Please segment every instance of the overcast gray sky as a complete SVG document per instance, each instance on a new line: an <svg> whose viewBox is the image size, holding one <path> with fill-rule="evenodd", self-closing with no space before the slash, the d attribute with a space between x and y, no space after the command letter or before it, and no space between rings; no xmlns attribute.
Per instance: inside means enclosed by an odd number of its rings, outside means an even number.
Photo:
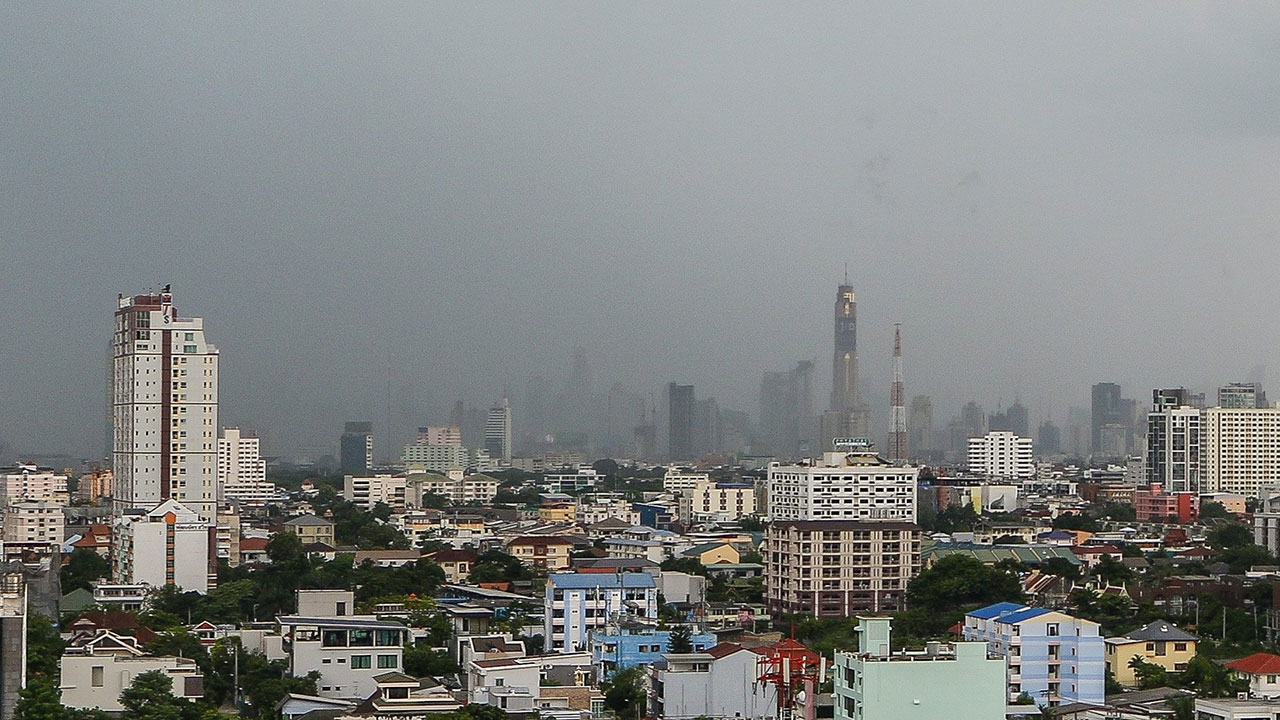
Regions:
<svg viewBox="0 0 1280 720"><path fill-rule="evenodd" d="M383 419L388 355L392 358L398 424L436 422L455 397L483 405L535 374L565 373L574 346L585 346L598 379L648 393L675 379L755 415L761 372L818 360L817 402L826 404L834 292L846 262L859 297L861 367L873 400L888 395L892 322L903 322L908 394L933 394L939 425L971 397L991 409L1019 393L1036 420L1088 402L1089 383L1114 379L1145 403L1152 385L1215 386L1276 362L1280 192L1280 5L1273 3L974 3L461 2L457 3L8 3L0 6L0 252L5 302L0 303L0 440L17 450L97 455L102 439L104 357L116 297L172 284L182 314L204 316L209 338L222 349L222 421L261 431L274 455L331 447L344 419Z"/></svg>

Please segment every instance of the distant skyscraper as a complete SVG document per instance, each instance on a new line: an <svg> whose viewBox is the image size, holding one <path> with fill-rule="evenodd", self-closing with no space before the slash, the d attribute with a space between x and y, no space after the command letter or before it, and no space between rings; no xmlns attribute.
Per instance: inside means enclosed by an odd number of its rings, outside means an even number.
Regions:
<svg viewBox="0 0 1280 720"><path fill-rule="evenodd" d="M1057 426L1050 420L1046 420L1040 424L1037 435L1036 446L1039 452L1043 456L1053 456L1061 453L1061 432Z"/></svg>
<svg viewBox="0 0 1280 720"><path fill-rule="evenodd" d="M343 473L350 474L356 474L368 472L373 464L373 447L372 422L346 422L340 441L340 468Z"/></svg>
<svg viewBox="0 0 1280 720"><path fill-rule="evenodd" d="M680 385L672 381L668 386L668 416L669 420L668 455L671 460L693 460L693 428L695 409L694 385Z"/></svg>
<svg viewBox="0 0 1280 720"><path fill-rule="evenodd" d="M161 292L118 298L113 343L113 464L115 480L115 500L117 508L152 507L172 497L209 519L215 515L218 415L218 349L205 341L202 318L179 318L167 285Z"/></svg>
<svg viewBox="0 0 1280 720"><path fill-rule="evenodd" d="M799 361L793 370L782 372L767 372L762 376L760 402L760 434L765 450L780 458L793 459L812 453L812 428L813 420L812 385L813 363L809 361Z"/></svg>
<svg viewBox="0 0 1280 720"><path fill-rule="evenodd" d="M512 414L507 398L503 398L500 404L489 409L485 425L485 447L491 458L509 464L512 457L511 447L512 431Z"/></svg>
<svg viewBox="0 0 1280 720"><path fill-rule="evenodd" d="M1109 425L1124 424L1121 394L1121 387L1116 383L1103 382L1092 385L1091 425L1090 448L1093 452L1102 447L1101 436L1103 427Z"/></svg>
<svg viewBox="0 0 1280 720"><path fill-rule="evenodd" d="M723 432L720 409L717 401L713 398L706 398L695 402L695 412L693 428L693 444L696 454L701 455L721 452L723 444Z"/></svg>
<svg viewBox="0 0 1280 720"><path fill-rule="evenodd" d="M927 395L917 395L912 398L908 417L909 441L909 448L919 457L927 457L934 450L933 407L931 397Z"/></svg>
<svg viewBox="0 0 1280 720"><path fill-rule="evenodd" d="M900 335L900 324L895 323L895 334L892 365L893 377L890 396L891 408L891 424L887 449L889 458L894 461L902 462L908 459L908 432L905 402L905 396Z"/></svg>
<svg viewBox="0 0 1280 720"><path fill-rule="evenodd" d="M858 365L856 331L856 303L854 290L845 280L846 284L839 285L835 305L834 320L833 385L830 409L835 411L852 412L861 405L858 387Z"/></svg>
<svg viewBox="0 0 1280 720"><path fill-rule="evenodd" d="M1231 383L1218 389L1218 407L1225 408L1234 408L1255 409L1268 407L1266 395L1260 384L1252 382Z"/></svg>

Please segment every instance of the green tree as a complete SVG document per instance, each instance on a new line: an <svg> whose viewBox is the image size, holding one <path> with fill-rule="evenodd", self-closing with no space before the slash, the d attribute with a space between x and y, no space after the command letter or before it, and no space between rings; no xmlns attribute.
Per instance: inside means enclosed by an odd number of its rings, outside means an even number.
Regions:
<svg viewBox="0 0 1280 720"><path fill-rule="evenodd" d="M67 720L66 708L61 703L60 692L56 681L46 676L36 676L28 679L27 686L21 690L15 712L15 720Z"/></svg>
<svg viewBox="0 0 1280 720"><path fill-rule="evenodd" d="M680 625L671 631L668 644L669 652L674 653L689 653L693 651L692 638L692 634L690 628L685 625Z"/></svg>
<svg viewBox="0 0 1280 720"><path fill-rule="evenodd" d="M645 705L647 697L643 666L634 666L618 672L602 684L605 695L605 706L616 713L617 717L627 719L640 717L646 710Z"/></svg>
<svg viewBox="0 0 1280 720"><path fill-rule="evenodd" d="M1073 580L1079 579L1081 574L1080 567L1063 557L1051 557L1040 564L1039 569L1043 574L1054 575Z"/></svg>
<svg viewBox="0 0 1280 720"><path fill-rule="evenodd" d="M1199 512L1199 519L1226 519L1234 516L1227 510L1223 504L1215 501L1207 501L1202 503Z"/></svg>
<svg viewBox="0 0 1280 720"><path fill-rule="evenodd" d="M109 561L90 548L80 547L73 550L66 565L61 568L60 575L61 589L64 594L77 589L91 589L93 582L110 575L111 567Z"/></svg>
<svg viewBox="0 0 1280 720"><path fill-rule="evenodd" d="M156 670L139 674L133 680L132 684L121 693L120 702L130 720L201 720L203 713L202 707L184 698L175 697L172 692L172 680L165 672Z"/></svg>
<svg viewBox="0 0 1280 720"><path fill-rule="evenodd" d="M907 599L910 606L936 612L960 609L969 606L980 606L1002 601L1021 602L1025 600L1019 579L1016 575L987 567L980 561L968 555L955 554L943 558L911 580L907 589Z"/></svg>
<svg viewBox="0 0 1280 720"><path fill-rule="evenodd" d="M405 672L414 677L422 677L448 675L460 672L460 667L450 658L448 650L432 646L429 642L421 641L405 647L403 659Z"/></svg>
<svg viewBox="0 0 1280 720"><path fill-rule="evenodd" d="M943 533L950 533L973 530L982 519L971 505L952 505L937 513L932 531Z"/></svg>
<svg viewBox="0 0 1280 720"><path fill-rule="evenodd" d="M1107 585L1120 584L1132 579L1133 573L1122 561L1109 554L1105 554L1093 570L1094 574Z"/></svg>
<svg viewBox="0 0 1280 720"><path fill-rule="evenodd" d="M1216 549L1221 550L1246 546L1253 544L1253 531L1242 523L1230 523L1216 528L1208 533L1208 541L1210 546Z"/></svg>
<svg viewBox="0 0 1280 720"><path fill-rule="evenodd" d="M471 583L490 582L510 582L518 580L524 580L532 578L532 572L518 559L500 550L489 550L478 557L469 576Z"/></svg>
<svg viewBox="0 0 1280 720"><path fill-rule="evenodd" d="M26 637L27 643L27 672L29 677L42 677L57 682L59 677L59 661L65 647L65 644L57 630L49 619L40 614L28 613Z"/></svg>
<svg viewBox="0 0 1280 720"><path fill-rule="evenodd" d="M1228 697L1236 693L1247 689L1248 681L1234 678L1231 670L1215 662L1203 654L1198 654L1187 663L1187 667L1181 674L1180 683L1183 687L1194 690L1198 695L1205 697Z"/></svg>
<svg viewBox="0 0 1280 720"><path fill-rule="evenodd" d="M1146 661L1142 656L1134 656L1127 665L1133 670L1137 680L1139 689L1146 690L1167 686L1168 682L1168 673L1162 666Z"/></svg>

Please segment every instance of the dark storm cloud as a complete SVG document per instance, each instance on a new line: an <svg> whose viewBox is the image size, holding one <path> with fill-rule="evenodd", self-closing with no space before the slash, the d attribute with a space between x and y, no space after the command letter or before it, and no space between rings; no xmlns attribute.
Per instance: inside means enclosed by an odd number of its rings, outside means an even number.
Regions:
<svg viewBox="0 0 1280 720"><path fill-rule="evenodd" d="M327 449L343 419L384 417L388 363L399 425L433 422L455 397L484 404L533 375L562 373L574 346L587 347L598 378L649 393L671 378L691 382L726 405L754 410L761 371L830 353L829 309L846 261L860 297L862 370L873 398L887 394L891 322L904 323L909 393L933 393L940 418L969 397L990 406L1019 392L1036 414L1086 402L1088 383L1116 378L1140 398L1155 383L1218 384L1271 361L1278 337L1265 312L1276 303L1276 176L1280 10L1268 4L999 4L458 3L357 6L294 4L12 4L2 8L0 261L6 269L0 440L22 450L98 451L104 355L115 296L173 283L182 312L202 316L223 354L223 422L259 429L278 453Z"/></svg>

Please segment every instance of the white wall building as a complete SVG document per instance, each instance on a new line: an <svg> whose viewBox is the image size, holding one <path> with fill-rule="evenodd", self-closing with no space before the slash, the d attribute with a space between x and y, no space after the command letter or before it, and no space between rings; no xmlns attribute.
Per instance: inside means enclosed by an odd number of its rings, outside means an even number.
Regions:
<svg viewBox="0 0 1280 720"><path fill-rule="evenodd" d="M490 502L498 492L499 482L496 478L480 473L466 474L461 468L453 468L444 474L430 473L414 473L406 476L407 489L405 498L406 508L421 508L423 495L432 494L446 497L453 505L460 505L476 503L484 504Z"/></svg>
<svg viewBox="0 0 1280 720"><path fill-rule="evenodd" d="M760 654L756 651L725 643L699 653L663 654L666 667L654 666L650 671L649 694L651 701L650 713L656 717L677 718L709 717L758 719L777 715L776 690L772 684L757 682L762 671Z"/></svg>
<svg viewBox="0 0 1280 720"><path fill-rule="evenodd" d="M916 493L918 468L891 463L869 451L854 452L829 452L812 465L770 465L768 477L768 514L772 521L802 520L863 520L916 522Z"/></svg>
<svg viewBox="0 0 1280 720"><path fill-rule="evenodd" d="M217 482L219 502L234 501L247 504L263 504L281 500L283 496L277 487L266 480L266 461L261 457L259 437L244 437L238 428L230 427L224 429L218 444L217 469Z"/></svg>
<svg viewBox="0 0 1280 720"><path fill-rule="evenodd" d="M594 489L600 479L595 470L589 467L580 467L570 471L552 472L545 474L542 481L538 483L539 488L545 492L558 493L568 493L578 491Z"/></svg>
<svg viewBox="0 0 1280 720"><path fill-rule="evenodd" d="M184 591L207 592L210 586L211 562L214 525L172 498L157 505L149 511L130 511L115 519L113 526L114 565L113 576L115 582L128 585L147 584L155 588L167 584L175 585Z"/></svg>
<svg viewBox="0 0 1280 720"><path fill-rule="evenodd" d="M1007 431L995 431L980 437L968 438L968 465L970 472L990 478L1005 479L1016 479L1034 477L1036 473L1034 458L1033 440Z"/></svg>
<svg viewBox="0 0 1280 720"><path fill-rule="evenodd" d="M657 588L655 578L647 573L554 573L549 576L544 595L544 637L547 652L569 653L589 649L589 632L630 615L656 621L658 609Z"/></svg>
<svg viewBox="0 0 1280 720"><path fill-rule="evenodd" d="M0 474L0 497L5 503L21 500L39 500L66 505L69 497L68 493L67 476L48 470L43 470L32 467L20 467Z"/></svg>
<svg viewBox="0 0 1280 720"><path fill-rule="evenodd" d="M370 477L355 477L350 475L344 476L344 499L367 510L372 510L377 503L381 502L398 511L404 511L406 504L407 478L403 475L378 474Z"/></svg>
<svg viewBox="0 0 1280 720"><path fill-rule="evenodd" d="M1266 484L1280 482L1280 408L1230 408L1216 407L1205 409L1201 416L1201 490L1205 492L1225 492L1257 497L1261 487Z"/></svg>
<svg viewBox="0 0 1280 720"><path fill-rule="evenodd" d="M399 623L380 621L370 616L297 616L279 617L280 632L289 636L289 672L298 678L316 670L321 676L318 686L320 696L334 698L365 699L377 689L375 677L386 673L403 672L403 649L409 630Z"/></svg>
<svg viewBox="0 0 1280 720"><path fill-rule="evenodd" d="M205 340L202 318L180 318L167 287L161 292L118 298L113 341L113 462L116 508L150 507L172 497L210 520L216 508L216 468L218 420L218 350Z"/></svg>
<svg viewBox="0 0 1280 720"><path fill-rule="evenodd" d="M733 483L721 483L708 481L699 483L692 488L681 491L679 499L679 517L683 523L716 522L728 522L738 520L744 516L756 514L755 490L753 484Z"/></svg>
<svg viewBox="0 0 1280 720"><path fill-rule="evenodd" d="M677 494L687 489L691 489L702 483L710 481L709 474L683 472L676 468L667 469L663 479L663 492Z"/></svg>
<svg viewBox="0 0 1280 720"><path fill-rule="evenodd" d="M65 524L64 509L63 505L42 501L18 501L9 503L4 507L3 524L3 540L8 543L40 543L51 546L60 546L65 538Z"/></svg>
<svg viewBox="0 0 1280 720"><path fill-rule="evenodd" d="M119 699L122 692L129 687L137 676L147 672L160 671L172 681L172 692L176 697L197 700L204 696L203 675L194 660L176 657L150 656L138 648L133 638L118 636L103 630L97 636L78 646L69 648L59 661L61 704L67 707L81 709L97 709L118 714L125 710Z"/></svg>

